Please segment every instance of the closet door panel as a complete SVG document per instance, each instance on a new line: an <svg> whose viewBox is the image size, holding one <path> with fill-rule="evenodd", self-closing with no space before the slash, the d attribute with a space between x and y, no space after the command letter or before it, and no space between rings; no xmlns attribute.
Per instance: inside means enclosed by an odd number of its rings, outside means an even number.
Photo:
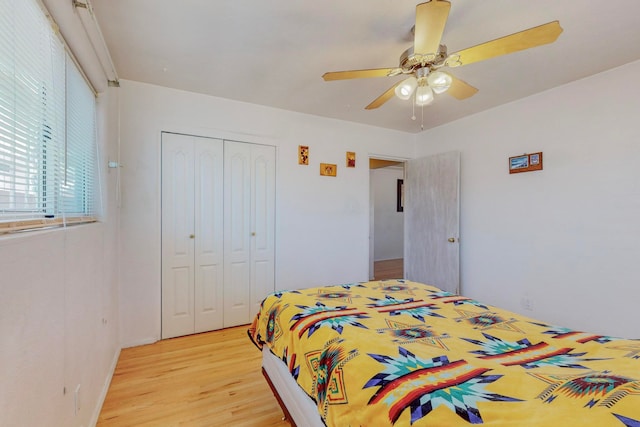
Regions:
<svg viewBox="0 0 640 427"><path fill-rule="evenodd" d="M252 229L251 252L252 256L251 263L251 311L254 313L258 312L260 303L267 295L275 290L275 274L274 270L275 256L275 148L271 146L252 145L251 174L251 223Z"/></svg>
<svg viewBox="0 0 640 427"><path fill-rule="evenodd" d="M195 325L194 329L195 333L223 328L223 259L224 249L223 196L224 162L223 141L209 138L195 138L195 177L194 181L195 191L195 202L194 209L195 219Z"/></svg>
<svg viewBox="0 0 640 427"><path fill-rule="evenodd" d="M192 137L172 134L163 134L162 141L162 302L162 339L193 333L194 315L193 305L194 297L193 281L194 277L194 239L190 237L194 234L194 192L193 185L194 173L193 168L194 146Z"/></svg>
<svg viewBox="0 0 640 427"><path fill-rule="evenodd" d="M248 144L225 141L224 151L225 163L224 179L225 189L224 196L225 228L224 241L225 251L224 274L224 326L229 327L248 323L251 315L250 290L251 231L250 226L251 187L250 183L251 171L251 146Z"/></svg>
<svg viewBox="0 0 640 427"><path fill-rule="evenodd" d="M190 288L192 287L191 273L191 269L186 267L178 267L171 269L171 285L172 295L168 295L168 299L171 304L170 310L174 317L178 317L189 318L191 315L191 292Z"/></svg>

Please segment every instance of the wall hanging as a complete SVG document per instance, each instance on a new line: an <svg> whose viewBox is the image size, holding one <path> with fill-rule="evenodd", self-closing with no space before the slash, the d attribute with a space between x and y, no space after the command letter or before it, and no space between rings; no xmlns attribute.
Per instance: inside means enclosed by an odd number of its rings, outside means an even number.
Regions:
<svg viewBox="0 0 640 427"><path fill-rule="evenodd" d="M538 153L522 154L524 155L514 156L509 158L509 174L524 172L534 171L543 169L543 152L536 152Z"/></svg>
<svg viewBox="0 0 640 427"><path fill-rule="evenodd" d="M346 152L346 166L349 167L354 168L356 165L356 153L354 152Z"/></svg>
<svg viewBox="0 0 640 427"><path fill-rule="evenodd" d="M320 163L320 175L325 176L331 176L335 177L337 173L337 166L336 164L332 164Z"/></svg>
<svg viewBox="0 0 640 427"><path fill-rule="evenodd" d="M309 163L309 146L305 146L299 145L298 150L298 163L301 165L308 165Z"/></svg>

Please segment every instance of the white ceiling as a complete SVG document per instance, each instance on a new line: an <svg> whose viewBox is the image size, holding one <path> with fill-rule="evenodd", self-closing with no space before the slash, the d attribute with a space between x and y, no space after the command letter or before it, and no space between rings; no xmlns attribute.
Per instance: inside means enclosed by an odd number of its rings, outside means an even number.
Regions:
<svg viewBox="0 0 640 427"><path fill-rule="evenodd" d="M437 96L434 103L416 112L417 120L412 121L412 103L394 98L377 110L368 111L363 108L403 76L326 82L321 77L325 71L396 67L401 53L412 45L411 27L414 23L416 0L268 0L91 0L120 78L143 82L288 110L410 132L419 132L422 112L426 129L640 59L640 0L451 0L451 10L442 41L452 52L558 19L564 31L555 43L448 70L454 75L479 89L475 96L460 102L445 94Z"/></svg>

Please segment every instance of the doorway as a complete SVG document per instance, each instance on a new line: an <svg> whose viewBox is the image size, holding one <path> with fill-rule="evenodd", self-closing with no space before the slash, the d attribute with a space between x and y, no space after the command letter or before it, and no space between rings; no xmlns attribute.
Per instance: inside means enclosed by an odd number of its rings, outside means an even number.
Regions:
<svg viewBox="0 0 640 427"><path fill-rule="evenodd" d="M404 184L404 160L372 157L369 161L370 175L370 229L369 262L369 280L401 279L404 275L403 269L404 249L404 201L403 196Z"/></svg>

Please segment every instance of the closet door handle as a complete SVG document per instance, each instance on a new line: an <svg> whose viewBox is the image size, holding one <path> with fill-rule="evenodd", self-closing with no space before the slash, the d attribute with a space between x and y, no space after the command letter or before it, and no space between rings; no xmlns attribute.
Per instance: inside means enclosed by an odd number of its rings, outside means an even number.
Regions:
<svg viewBox="0 0 640 427"><path fill-rule="evenodd" d="M195 234L190 234L189 237L190 239L194 239L195 238Z"/></svg>
<svg viewBox="0 0 640 427"><path fill-rule="evenodd" d="M256 236L256 232L252 232L251 235L252 236Z"/></svg>

